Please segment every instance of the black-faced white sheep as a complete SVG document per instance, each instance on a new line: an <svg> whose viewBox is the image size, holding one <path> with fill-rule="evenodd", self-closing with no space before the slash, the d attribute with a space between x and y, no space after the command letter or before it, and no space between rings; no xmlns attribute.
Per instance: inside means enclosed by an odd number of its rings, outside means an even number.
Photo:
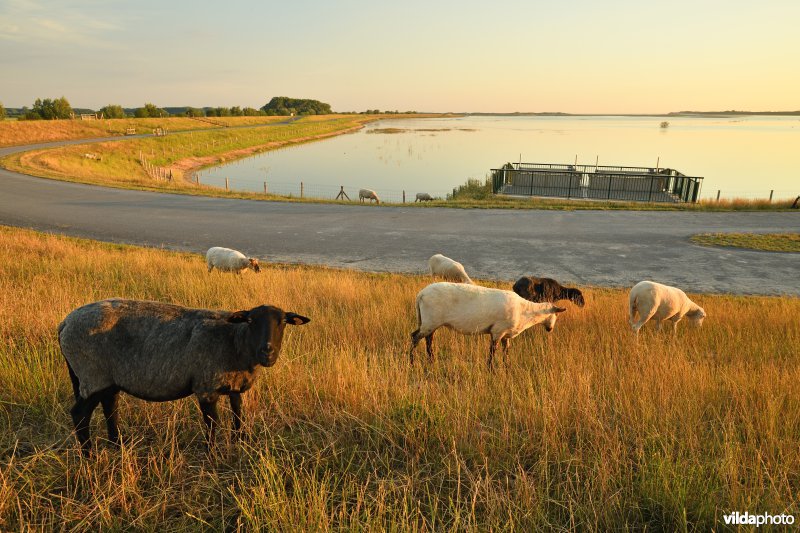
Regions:
<svg viewBox="0 0 800 533"><path fill-rule="evenodd" d="M376 204L380 204L379 198L376 192L372 190L368 189L359 189L359 201L362 202L367 198L370 202L375 199Z"/></svg>
<svg viewBox="0 0 800 533"><path fill-rule="evenodd" d="M567 309L555 306L551 303L532 303L510 291L456 283L440 282L429 285L420 291L416 298L416 304L418 327L411 335L410 361L413 365L415 348L422 338L426 338L426 347L429 358L433 358L432 340L434 332L443 325L464 334L487 334L491 336L488 365L491 369L493 360L498 344L502 344L506 356L510 340L532 326L543 323L547 331L552 331L556 323L557 315Z"/></svg>
<svg viewBox="0 0 800 533"><path fill-rule="evenodd" d="M260 267L257 259L253 258L248 258L240 252L232 249L221 247L212 247L207 252L206 256L208 271L209 273L215 268L221 271L232 272L239 274L245 270L250 269L257 273L260 272Z"/></svg>
<svg viewBox="0 0 800 533"><path fill-rule="evenodd" d="M430 194L426 193L416 193L415 204L416 202L433 201L434 199Z"/></svg>
<svg viewBox="0 0 800 533"><path fill-rule="evenodd" d="M584 297L579 289L565 287L552 278L542 278L525 276L517 280L513 286L513 291L517 294L526 299L533 302L557 302L561 300L568 300L580 307L584 307L585 303Z"/></svg>
<svg viewBox="0 0 800 533"><path fill-rule="evenodd" d="M438 277L448 281L471 284L474 283L467 274L462 264L441 254L435 254L429 260L429 268L432 277L436 278Z"/></svg>
<svg viewBox="0 0 800 533"><path fill-rule="evenodd" d="M629 303L630 323L633 330L637 335L639 330L646 322L652 319L656 320L656 329L660 330L663 320L670 320L673 324L673 332L677 333L677 324L685 316L696 326L701 326L706 314L704 310L694 302L680 289L651 281L641 281L631 289L629 296ZM635 319L638 313L639 321Z"/></svg>
<svg viewBox="0 0 800 533"><path fill-rule="evenodd" d="M67 363L74 392L75 404L71 411L77 437L85 454L90 453L89 422L95 407L101 403L105 414L109 440L117 444L120 440L117 424L116 401L119 390L148 401L172 401L194 394L197 398L206 425L209 447L213 441L214 426L218 425L217 402L221 395L229 396L235 430L241 426L241 394L252 386L262 367L273 366L280 352L285 326L306 324L309 318L271 306L262 306L235 312L195 309L165 303L119 299L111 299L87 304L72 311L58 327L59 343Z"/></svg>

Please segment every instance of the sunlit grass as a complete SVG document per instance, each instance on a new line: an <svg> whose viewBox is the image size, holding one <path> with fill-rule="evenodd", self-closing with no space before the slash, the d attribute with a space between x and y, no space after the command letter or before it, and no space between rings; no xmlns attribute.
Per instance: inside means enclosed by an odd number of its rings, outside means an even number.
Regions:
<svg viewBox="0 0 800 533"><path fill-rule="evenodd" d="M725 246L764 251L783 252L800 252L800 233L794 233L762 234L751 233L706 233L690 237L693 242L707 246Z"/></svg>
<svg viewBox="0 0 800 533"><path fill-rule="evenodd" d="M420 347L417 366L409 368L407 353L410 332L415 328L414 295L430 281L428 277L368 273L263 263L262 274L208 274L201 256L86 241L1 227L0 231L0 530L52 529L241 530L559 530L684 529L708 530L721 527L721 515L732 510L800 514L800 398L798 358L800 300L796 298L691 295L710 315L699 331L681 323L677 337L644 328L637 346L628 327L626 291L586 287L587 307L569 307L552 334L533 328L512 343L509 364L490 374L486 369L487 338L437 332L437 361L428 364ZM311 317L312 322L290 330L279 360L245 396L246 441L237 449L221 431L217 455L205 457L199 411L192 399L158 404L122 396L121 427L126 443L121 451L107 447L99 408L91 431L98 447L94 459L81 461L70 426L71 386L56 339L56 326L70 310L84 303L113 296L149 299L210 308L241 309L268 302ZM226 407L222 423L231 426Z"/></svg>

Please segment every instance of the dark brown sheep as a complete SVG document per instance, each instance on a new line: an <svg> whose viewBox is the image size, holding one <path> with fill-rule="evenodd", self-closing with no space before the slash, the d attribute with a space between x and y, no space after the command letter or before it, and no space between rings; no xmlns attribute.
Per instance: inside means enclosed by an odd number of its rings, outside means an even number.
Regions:
<svg viewBox="0 0 800 533"><path fill-rule="evenodd" d="M552 278L541 278L525 276L516 281L513 286L513 291L520 296L530 301L539 303L548 302L555 303L560 300L568 300L580 307L584 307L585 303L584 297L579 289L563 287L562 285Z"/></svg>
<svg viewBox="0 0 800 533"><path fill-rule="evenodd" d="M308 318L269 305L234 312L187 308L171 304L147 301L111 299L85 305L72 311L58 327L59 343L67 363L74 392L75 404L71 411L77 437L86 456L90 453L89 423L95 407L102 403L110 441L117 444L120 440L117 424L116 399L120 391L148 401L172 401L194 394L197 398L206 425L209 447L213 442L213 432L219 421L216 405L221 395L229 396L235 431L241 427L241 394L252 386L261 368L272 366L279 356L285 325L300 325L309 322Z"/></svg>

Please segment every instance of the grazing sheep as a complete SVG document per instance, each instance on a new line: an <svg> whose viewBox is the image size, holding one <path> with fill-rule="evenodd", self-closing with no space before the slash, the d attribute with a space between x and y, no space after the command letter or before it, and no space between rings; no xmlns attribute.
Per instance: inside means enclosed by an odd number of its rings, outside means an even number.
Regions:
<svg viewBox="0 0 800 533"><path fill-rule="evenodd" d="M441 254L434 254L429 260L429 265L431 276L435 278L440 277L448 281L471 284L474 283L467 274L462 264L447 257Z"/></svg>
<svg viewBox="0 0 800 533"><path fill-rule="evenodd" d="M584 307L586 303L580 289L564 287L555 280L550 278L541 278L525 276L516 281L513 286L513 291L517 294L526 299L533 302L557 302L561 300L568 300L580 307Z"/></svg>
<svg viewBox="0 0 800 533"><path fill-rule="evenodd" d="M433 201L434 199L430 194L426 193L416 193L416 196L415 203L418 202L429 201Z"/></svg>
<svg viewBox="0 0 800 533"><path fill-rule="evenodd" d="M229 272L235 272L239 274L246 269L250 269L257 273L260 273L260 267L257 259L253 258L248 258L238 251L222 247L213 247L208 250L206 255L208 272L211 272L215 267L219 270Z"/></svg>
<svg viewBox="0 0 800 533"><path fill-rule="evenodd" d="M444 325L463 334L490 334L491 340L488 361L490 369L498 343L502 344L506 357L511 338L515 337L533 325L543 323L548 332L553 330L557 319L557 314L567 310L548 303L535 303L527 301L511 291L447 282L438 282L427 286L418 293L416 301L418 328L411 335L410 361L413 365L415 348L422 338L426 338L426 347L429 358L433 358L432 342L434 332Z"/></svg>
<svg viewBox="0 0 800 533"><path fill-rule="evenodd" d="M228 395L233 413L233 427L238 431L241 425L241 394L252 386L262 366L269 367L275 363L280 352L285 326L306 324L309 318L266 305L235 312L195 309L159 302L118 299L109 299L88 304L73 310L58 327L59 345L67 363L76 402L71 411L77 437L86 456L90 453L89 424L93 410L101 402L106 419L109 441L120 443L117 425L116 399L119 391L150 401L171 401L195 394L207 428L209 448L213 442L213 432L219 422L216 406L220 395Z"/></svg>
<svg viewBox="0 0 800 533"><path fill-rule="evenodd" d="M670 320L673 324L673 332L677 333L677 324L685 315L696 326L701 326L706 314L703 308L692 302L684 292L677 288L650 281L641 281L630 290L629 301L630 323L637 336L640 328L651 319L656 319L656 329L660 331L662 320ZM639 317L639 321L635 321L637 312Z"/></svg>
<svg viewBox="0 0 800 533"><path fill-rule="evenodd" d="M359 201L362 202L366 199L369 199L370 201L375 200L376 204L380 204L379 198L376 192L372 190L366 189L359 189Z"/></svg>

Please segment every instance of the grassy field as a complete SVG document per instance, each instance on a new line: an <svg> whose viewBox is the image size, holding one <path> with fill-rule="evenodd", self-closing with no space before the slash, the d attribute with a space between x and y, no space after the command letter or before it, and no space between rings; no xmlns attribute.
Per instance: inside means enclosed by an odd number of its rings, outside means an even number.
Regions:
<svg viewBox="0 0 800 533"><path fill-rule="evenodd" d="M796 233L763 234L745 233L706 233L693 236L691 240L696 243L708 246L722 246L742 248L764 251L781 252L800 252L800 234Z"/></svg>
<svg viewBox="0 0 800 533"><path fill-rule="evenodd" d="M723 527L722 515L734 511L800 514L800 353L800 300L794 298L691 295L710 315L700 331L681 324L676 338L645 328L636 345L626 321L626 292L588 287L586 309L569 308L550 335L537 327L512 342L509 364L490 374L485 368L488 340L438 332L438 360L409 368L406 351L414 324L413 295L430 281L427 277L364 273L263 263L262 274L207 274L201 256L104 244L0 227L0 530L312 530L364 529L373 530L706 530ZM245 396L247 442L237 450L222 431L217 454L205 457L199 411L193 399L156 405L123 396L120 403L124 447L118 451L99 441L96 456L85 462L79 455L70 422L71 386L56 340L56 324L77 305L112 296L152 299L212 308L241 309L268 302L311 317L311 324L291 330L278 363ZM105 433L98 410L92 429L94 438Z"/></svg>

